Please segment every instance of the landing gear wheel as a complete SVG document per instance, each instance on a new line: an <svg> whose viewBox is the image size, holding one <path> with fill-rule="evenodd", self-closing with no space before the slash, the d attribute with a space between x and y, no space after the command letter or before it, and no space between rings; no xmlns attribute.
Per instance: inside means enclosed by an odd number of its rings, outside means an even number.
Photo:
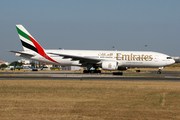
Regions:
<svg viewBox="0 0 180 120"><path fill-rule="evenodd" d="M157 73L157 74L161 74L161 70L159 69Z"/></svg>
<svg viewBox="0 0 180 120"><path fill-rule="evenodd" d="M97 74L101 73L101 70L97 69L99 68L94 67L93 69L89 68L88 69L83 71L83 73L88 73L92 74L95 73L99 73Z"/></svg>
<svg viewBox="0 0 180 120"><path fill-rule="evenodd" d="M161 74L160 70L159 72L158 70L157 74Z"/></svg>
<svg viewBox="0 0 180 120"><path fill-rule="evenodd" d="M83 73L88 73L88 70L84 70Z"/></svg>
<svg viewBox="0 0 180 120"><path fill-rule="evenodd" d="M101 73L101 70L94 70L94 73Z"/></svg>
<svg viewBox="0 0 180 120"><path fill-rule="evenodd" d="M123 75L123 72L113 72L113 75Z"/></svg>

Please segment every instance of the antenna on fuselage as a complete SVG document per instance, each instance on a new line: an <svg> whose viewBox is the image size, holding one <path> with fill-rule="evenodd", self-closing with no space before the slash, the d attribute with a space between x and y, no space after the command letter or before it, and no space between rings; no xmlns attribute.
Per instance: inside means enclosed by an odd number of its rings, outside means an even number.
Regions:
<svg viewBox="0 0 180 120"><path fill-rule="evenodd" d="M143 45L145 46L145 51L147 46L147 45Z"/></svg>
<svg viewBox="0 0 180 120"><path fill-rule="evenodd" d="M115 51L115 46L113 46L112 47ZM116 49L116 51L117 51L117 50Z"/></svg>
<svg viewBox="0 0 180 120"><path fill-rule="evenodd" d="M63 48L59 48L59 49L64 50Z"/></svg>

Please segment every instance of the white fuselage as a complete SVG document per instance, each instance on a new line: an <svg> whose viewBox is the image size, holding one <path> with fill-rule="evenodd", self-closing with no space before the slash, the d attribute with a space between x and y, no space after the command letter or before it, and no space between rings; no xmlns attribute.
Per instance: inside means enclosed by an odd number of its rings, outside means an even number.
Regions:
<svg viewBox="0 0 180 120"><path fill-rule="evenodd" d="M156 52L140 51L113 51L87 50L45 50L45 51L49 57L50 57L59 63L55 63L51 61L34 52L33 54L37 54L36 56L29 58L31 59L39 61L53 64L57 65L66 66L81 66L81 63L79 63L79 60L73 61L72 62L71 58L64 58L58 55L48 54L49 53L59 53L63 54L70 55L78 56L88 58L100 59L102 61L106 60L110 61L114 61L118 62L118 66L125 67L161 67L173 64L175 61L168 56L168 55ZM23 51L24 53L27 51ZM30 52L29 50L28 53Z"/></svg>
<svg viewBox="0 0 180 120"><path fill-rule="evenodd" d="M107 70L123 70L127 68L128 67L161 67L173 64L175 62L170 56L160 53L156 52L140 51L110 51L90 50L45 50L22 25L16 25L16 28L21 42L23 47L24 51L9 51L14 53L18 56L38 61L57 65L64 66L79 66L86 67L89 69L93 66L96 70L98 67L102 67L102 69Z"/></svg>

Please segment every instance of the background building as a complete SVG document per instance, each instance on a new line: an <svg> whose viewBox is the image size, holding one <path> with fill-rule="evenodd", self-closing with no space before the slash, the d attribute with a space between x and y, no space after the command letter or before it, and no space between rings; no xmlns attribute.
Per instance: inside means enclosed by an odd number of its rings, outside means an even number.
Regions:
<svg viewBox="0 0 180 120"><path fill-rule="evenodd" d="M5 61L1 61L0 59L0 65L4 64L9 65L9 63Z"/></svg>

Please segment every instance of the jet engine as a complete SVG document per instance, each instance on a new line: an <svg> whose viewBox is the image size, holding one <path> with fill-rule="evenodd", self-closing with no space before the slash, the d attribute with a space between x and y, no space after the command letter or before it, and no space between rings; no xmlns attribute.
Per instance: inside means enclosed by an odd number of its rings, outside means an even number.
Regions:
<svg viewBox="0 0 180 120"><path fill-rule="evenodd" d="M117 70L118 68L118 62L112 61L103 61L102 64L102 69L107 70Z"/></svg>

